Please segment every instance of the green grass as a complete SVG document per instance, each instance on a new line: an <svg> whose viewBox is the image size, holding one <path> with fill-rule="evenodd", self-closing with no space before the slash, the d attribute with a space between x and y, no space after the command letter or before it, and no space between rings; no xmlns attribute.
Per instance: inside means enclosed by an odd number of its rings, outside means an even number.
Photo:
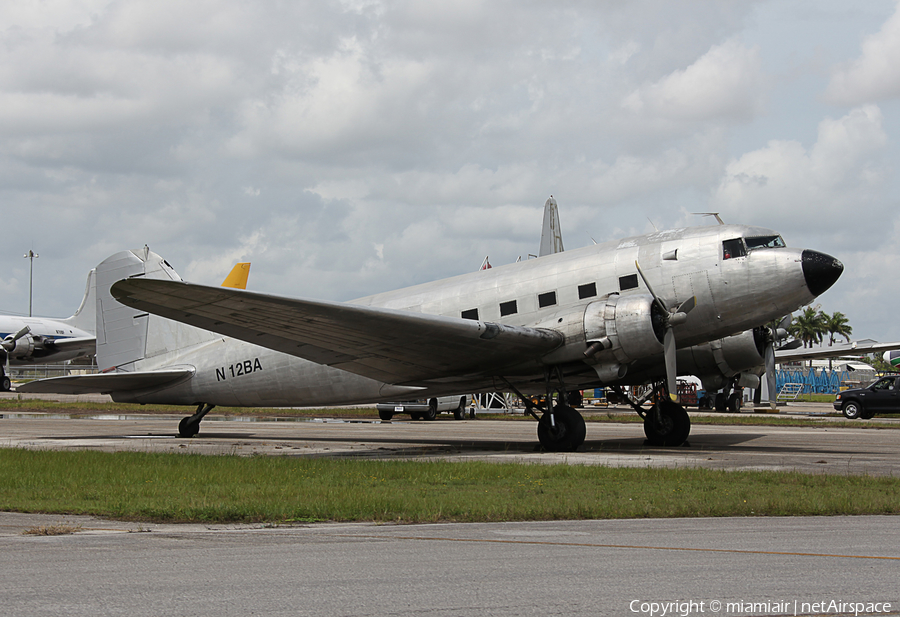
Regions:
<svg viewBox="0 0 900 617"><path fill-rule="evenodd" d="M626 469L590 466L388 461L331 460L279 457L210 456L146 453L58 452L0 448L0 511L88 514L138 521L203 522L386 521L404 522L549 520L609 518L780 515L900 514L900 479L862 476L839 476L765 472L729 472L699 469Z"/></svg>

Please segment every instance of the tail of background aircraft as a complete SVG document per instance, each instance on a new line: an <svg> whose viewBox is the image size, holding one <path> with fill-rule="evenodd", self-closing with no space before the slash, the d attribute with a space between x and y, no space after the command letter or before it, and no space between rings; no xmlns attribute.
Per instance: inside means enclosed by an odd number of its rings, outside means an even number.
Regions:
<svg viewBox="0 0 900 617"><path fill-rule="evenodd" d="M79 307L71 317L59 321L61 321L71 326L94 334L96 331L96 269L92 269L88 274L86 285L85 294Z"/></svg>
<svg viewBox="0 0 900 617"><path fill-rule="evenodd" d="M152 252L146 246L141 250L120 252L101 262L96 269L96 308L97 364L101 372L116 368L125 371L140 370L134 364L140 361L152 361L155 357L162 361L164 356L185 348L217 338L216 334L162 318L122 305L112 297L109 290L115 281L134 276L179 281L183 280L162 257ZM140 368L151 368L154 363L150 362Z"/></svg>
<svg viewBox="0 0 900 617"><path fill-rule="evenodd" d="M564 251L560 225L559 220L557 203L552 194L545 203L541 238L539 252L539 257L557 253Z"/></svg>
<svg viewBox="0 0 900 617"><path fill-rule="evenodd" d="M241 263L237 263L223 282L221 286L240 289L246 289L249 275L250 262L245 262Z"/></svg>

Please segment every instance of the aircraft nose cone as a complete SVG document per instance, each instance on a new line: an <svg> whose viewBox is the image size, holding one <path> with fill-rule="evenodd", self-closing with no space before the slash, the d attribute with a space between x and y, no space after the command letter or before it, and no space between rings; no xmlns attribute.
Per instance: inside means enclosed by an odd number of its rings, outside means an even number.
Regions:
<svg viewBox="0 0 900 617"><path fill-rule="evenodd" d="M812 250L803 250L801 258L804 277L809 290L814 296L818 296L832 286L840 276L843 270L843 265L838 259L826 254Z"/></svg>

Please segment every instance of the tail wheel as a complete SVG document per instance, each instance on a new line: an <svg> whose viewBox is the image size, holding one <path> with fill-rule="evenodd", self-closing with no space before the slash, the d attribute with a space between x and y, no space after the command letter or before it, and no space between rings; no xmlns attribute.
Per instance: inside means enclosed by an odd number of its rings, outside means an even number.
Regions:
<svg viewBox="0 0 900 617"><path fill-rule="evenodd" d="M583 417L573 408L566 406L557 406L553 412L555 426L551 425L550 414L544 412L538 423L538 438L544 450L553 452L574 451L584 442L586 435L586 427Z"/></svg>

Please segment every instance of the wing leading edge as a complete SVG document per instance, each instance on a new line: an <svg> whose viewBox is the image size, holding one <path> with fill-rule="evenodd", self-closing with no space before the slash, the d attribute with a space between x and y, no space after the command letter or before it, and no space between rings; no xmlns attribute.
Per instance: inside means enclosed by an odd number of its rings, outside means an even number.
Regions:
<svg viewBox="0 0 900 617"><path fill-rule="evenodd" d="M218 287L211 287L177 281L132 278L116 282L111 289L112 296L125 305L291 355L393 384L417 384L465 377L501 374L502 369L533 361L564 343L564 336L555 330L509 326L464 319L342 303L288 298Z"/></svg>

